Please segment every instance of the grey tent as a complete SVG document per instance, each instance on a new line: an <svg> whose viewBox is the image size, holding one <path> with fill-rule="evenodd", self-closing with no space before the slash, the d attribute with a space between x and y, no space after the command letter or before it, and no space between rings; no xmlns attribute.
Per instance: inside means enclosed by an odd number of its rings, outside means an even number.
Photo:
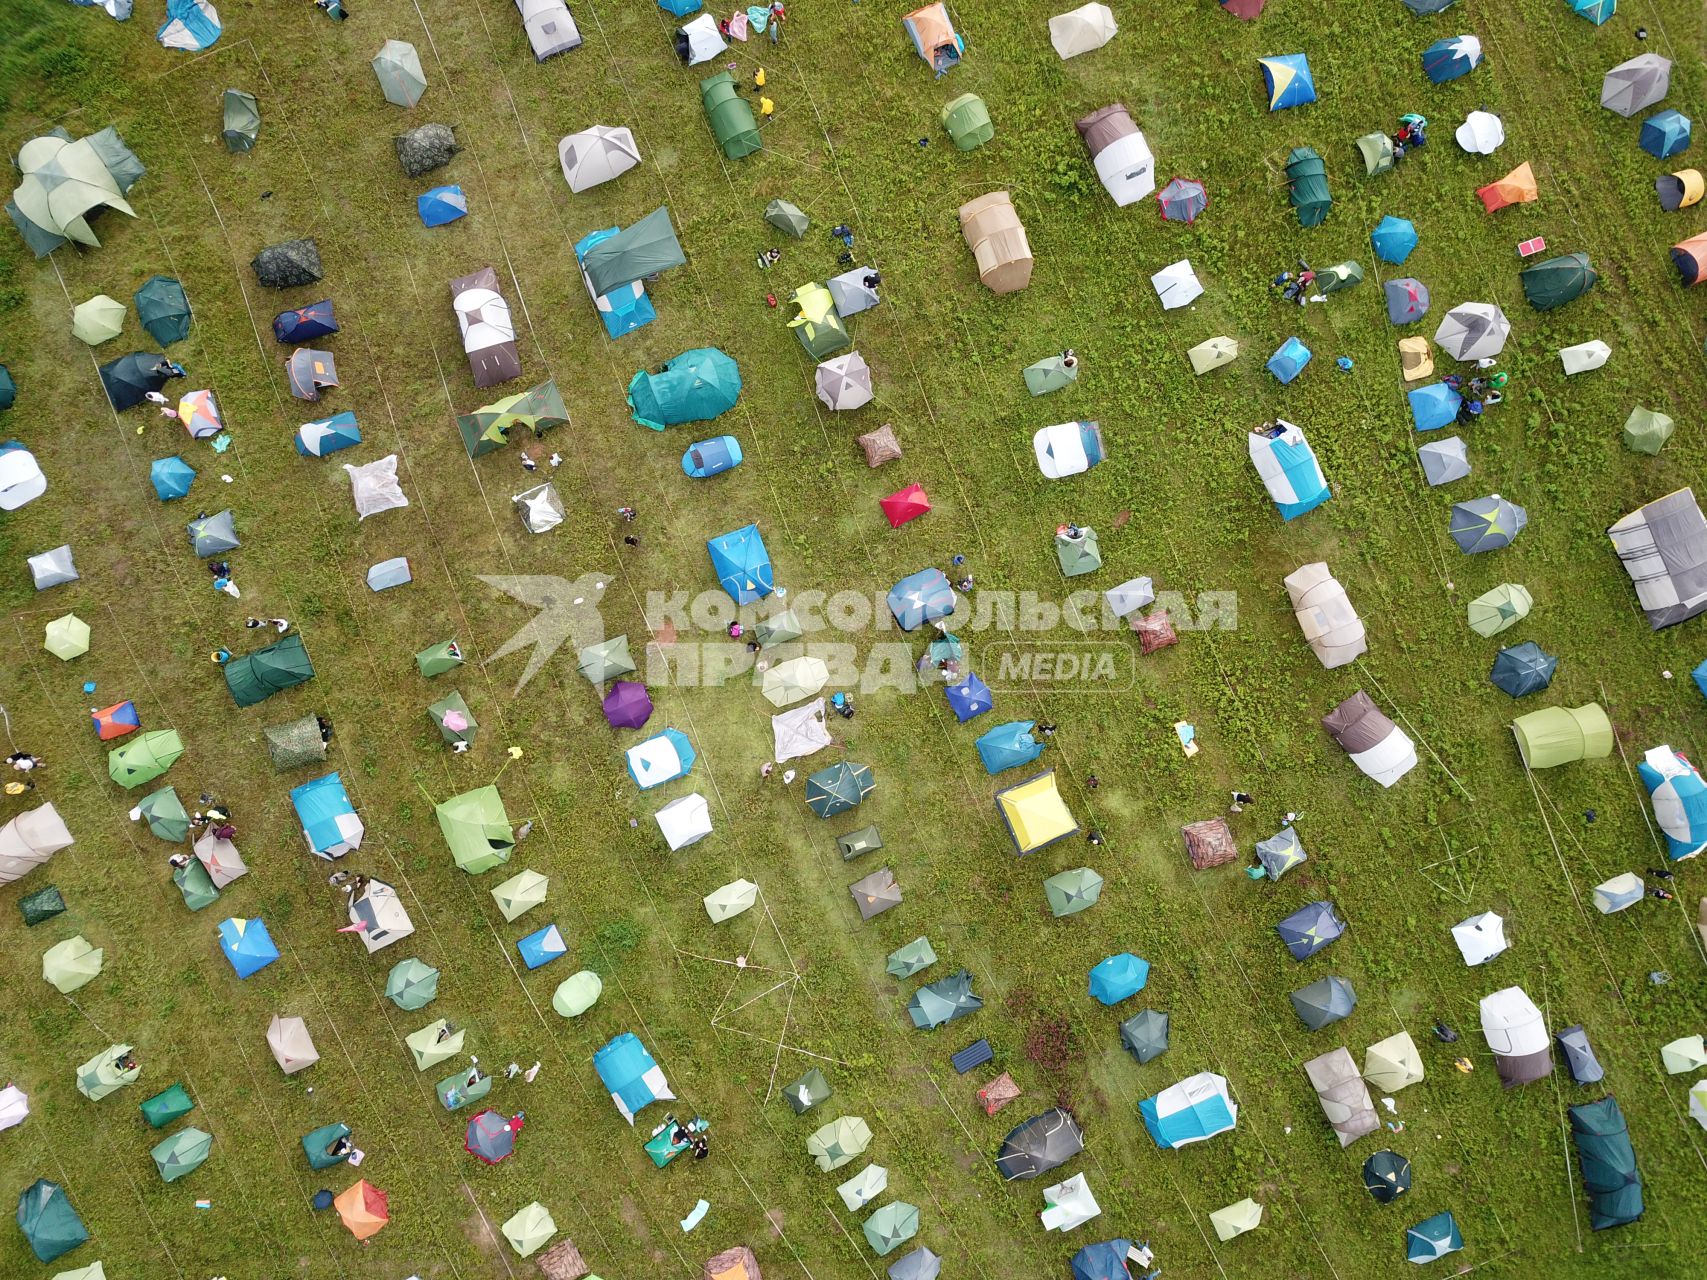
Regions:
<svg viewBox="0 0 1707 1280"><path fill-rule="evenodd" d="M1453 436L1443 440L1430 442L1421 446L1417 452L1426 480L1430 486L1440 486L1468 476L1472 469L1467 457L1467 445L1461 437Z"/></svg>
<svg viewBox="0 0 1707 1280"><path fill-rule="evenodd" d="M1635 586L1638 600L1654 631L1694 617L1707 609L1707 521L1690 488L1683 488L1649 503L1619 520L1607 530L1614 548Z"/></svg>
<svg viewBox="0 0 1707 1280"><path fill-rule="evenodd" d="M71 547L67 544L27 558L27 563L36 591L78 580L80 576L73 561Z"/></svg>
<svg viewBox="0 0 1707 1280"><path fill-rule="evenodd" d="M386 41L371 63L387 103L408 109L416 105L425 91L426 81L418 53L412 43L391 39Z"/></svg>
<svg viewBox="0 0 1707 1280"><path fill-rule="evenodd" d="M1523 508L1494 494L1454 505L1451 511L1449 533L1461 550L1469 555L1503 548L1512 543L1527 525L1527 511Z"/></svg>
<svg viewBox="0 0 1707 1280"><path fill-rule="evenodd" d="M224 552L236 549L241 545L235 531L233 513L229 508L210 516L199 517L185 526L195 553L199 558L206 559Z"/></svg>
<svg viewBox="0 0 1707 1280"><path fill-rule="evenodd" d="M874 269L869 267L858 267L830 278L826 283L838 316L845 318L877 306L880 300L877 289L864 283L865 279L874 274Z"/></svg>
<svg viewBox="0 0 1707 1280"><path fill-rule="evenodd" d="M527 529L534 534L542 533L558 526L566 518L566 508L553 483L547 482L512 497L512 502Z"/></svg>
<svg viewBox="0 0 1707 1280"><path fill-rule="evenodd" d="M803 238L809 224L808 216L790 201L774 198L766 207L764 217L768 224L798 240Z"/></svg>
<svg viewBox="0 0 1707 1280"><path fill-rule="evenodd" d="M782 1089L784 1099L796 1115L801 1115L832 1095L832 1091L821 1069L814 1067Z"/></svg>
<svg viewBox="0 0 1707 1280"><path fill-rule="evenodd" d="M1289 994L1296 1014L1308 1029L1317 1030L1343 1019L1355 1009L1357 1002L1355 991L1347 979L1330 975Z"/></svg>
<svg viewBox="0 0 1707 1280"><path fill-rule="evenodd" d="M767 648L801 638L804 633L800 620L792 609L786 609L758 623L754 626L753 636L763 648Z"/></svg>
<svg viewBox="0 0 1707 1280"><path fill-rule="evenodd" d="M1418 16L1428 16L1437 14L1451 7L1458 0L1404 0L1404 4L1414 14Z"/></svg>
<svg viewBox="0 0 1707 1280"><path fill-rule="evenodd" d="M836 844L843 860L848 861L884 847L876 825L869 825L856 831L837 837Z"/></svg>
<svg viewBox="0 0 1707 1280"><path fill-rule="evenodd" d="M586 252L581 264L594 296L602 297L623 285L684 264L686 260L675 233L667 207L660 207L634 224L599 242Z"/></svg>
<svg viewBox="0 0 1707 1280"><path fill-rule="evenodd" d="M885 971L896 978L908 978L937 962L937 957L927 937L920 936L889 954Z"/></svg>
<svg viewBox="0 0 1707 1280"><path fill-rule="evenodd" d="M261 121L257 100L252 94L238 89L226 89L223 94L222 107L223 138L229 151L235 153L251 151L256 142Z"/></svg>
<svg viewBox="0 0 1707 1280"><path fill-rule="evenodd" d="M1429 309L1431 298L1428 288L1416 279L1407 277L1384 282L1383 289L1389 321L1395 325L1404 325L1422 319Z"/></svg>
<svg viewBox="0 0 1707 1280"><path fill-rule="evenodd" d="M971 989L971 974L963 968L956 973L920 988L908 1003L908 1011L917 1029L933 1030L982 1008L984 1002Z"/></svg>
<svg viewBox="0 0 1707 1280"><path fill-rule="evenodd" d="M1343 1046L1303 1063L1304 1068L1326 1118L1336 1133L1342 1148L1350 1145L1362 1136L1379 1131L1381 1125L1367 1088L1348 1050Z"/></svg>
<svg viewBox="0 0 1707 1280"><path fill-rule="evenodd" d="M941 1275L941 1259L927 1247L921 1246L906 1254L889 1266L886 1273L889 1280L938 1280Z"/></svg>
<svg viewBox="0 0 1707 1280"><path fill-rule="evenodd" d="M275 772L281 772L307 764L322 762L327 758L327 744L321 733L316 715L308 715L282 724L264 727L263 734L266 749Z"/></svg>
<svg viewBox="0 0 1707 1280"><path fill-rule="evenodd" d="M1455 307L1444 316L1434 335L1434 342L1453 358L1462 361L1474 361L1498 355L1504 348L1511 332L1510 322L1498 306L1490 303L1471 302Z"/></svg>
<svg viewBox="0 0 1707 1280"><path fill-rule="evenodd" d="M1546 689L1550 684L1558 665L1558 657L1548 654L1534 641L1527 641L1518 645L1501 649L1495 657L1489 678L1494 685L1515 699Z"/></svg>
<svg viewBox="0 0 1707 1280"><path fill-rule="evenodd" d="M322 278L322 266L316 242L311 238L299 238L278 243L263 249L251 262L259 282L265 287L279 289L298 287L317 282Z"/></svg>
<svg viewBox="0 0 1707 1280"><path fill-rule="evenodd" d="M1608 71L1604 76L1600 100L1602 106L1627 119L1642 109L1660 101L1668 92L1672 64L1669 59L1654 53L1644 53L1619 64Z"/></svg>
<svg viewBox="0 0 1707 1280"><path fill-rule="evenodd" d="M1083 1131L1071 1112L1062 1107L1056 1107L1025 1121L1007 1134L996 1158L997 1169L1008 1181L1035 1178L1064 1164L1084 1149Z"/></svg>
<svg viewBox="0 0 1707 1280"><path fill-rule="evenodd" d="M183 370L173 365L164 355L134 352L100 366L99 371L103 386L114 409L122 411L144 402L148 391L162 391L169 380L184 376Z"/></svg>
<svg viewBox="0 0 1707 1280"><path fill-rule="evenodd" d="M1598 1082L1604 1078L1605 1072L1594 1052L1582 1024L1577 1024L1560 1031L1555 1038L1574 1083L1579 1084L1590 1084Z"/></svg>
<svg viewBox="0 0 1707 1280"><path fill-rule="evenodd" d="M448 163L461 148L457 145L452 127L439 123L427 123L412 129L394 139L394 144L401 166L408 177L417 178Z"/></svg>
<svg viewBox="0 0 1707 1280"><path fill-rule="evenodd" d="M1119 1031L1121 1045L1141 1064L1149 1062L1169 1048L1169 1014L1147 1009L1121 1023Z"/></svg>
<svg viewBox="0 0 1707 1280"><path fill-rule="evenodd" d="M1339 937L1345 931L1345 922L1338 917L1336 908L1331 901L1317 901L1305 905L1275 925L1276 931L1295 959L1303 961Z"/></svg>
<svg viewBox="0 0 1707 1280"><path fill-rule="evenodd" d="M851 884L849 889L863 920L868 920L902 903L903 899L901 890L890 867L884 867Z"/></svg>
<svg viewBox="0 0 1707 1280"><path fill-rule="evenodd" d="M1257 842L1255 855L1271 880L1278 880L1289 870L1307 861L1308 857L1294 828L1287 826L1273 836Z"/></svg>

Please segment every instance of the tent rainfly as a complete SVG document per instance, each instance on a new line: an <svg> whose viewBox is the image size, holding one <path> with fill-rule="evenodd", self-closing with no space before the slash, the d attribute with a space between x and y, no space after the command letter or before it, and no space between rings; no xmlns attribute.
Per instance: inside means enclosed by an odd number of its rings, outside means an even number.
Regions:
<svg viewBox="0 0 1707 1280"><path fill-rule="evenodd" d="M1140 1101L1140 1113L1145 1127L1159 1148L1166 1150L1205 1140L1235 1127L1239 1106L1231 1099L1226 1078L1209 1072L1201 1072Z"/></svg>
<svg viewBox="0 0 1707 1280"><path fill-rule="evenodd" d="M1620 519L1607 530L1614 548L1634 584L1638 599L1653 631L1690 619L1707 609L1707 521L1691 489L1685 487L1649 503Z"/></svg>
<svg viewBox="0 0 1707 1280"><path fill-rule="evenodd" d="M1551 707L1517 717L1512 726L1522 760L1531 769L1548 768L1585 759L1601 759L1610 755L1614 744L1613 728L1605 712L1598 704L1591 703L1578 707Z"/></svg>
<svg viewBox="0 0 1707 1280"><path fill-rule="evenodd" d="M1641 902L1645 895L1645 881L1634 872L1626 872L1615 876L1595 886L1591 897L1596 908L1603 914L1612 914L1626 909Z"/></svg>
<svg viewBox="0 0 1707 1280"><path fill-rule="evenodd" d="M1596 1231L1633 1223L1644 1214L1643 1185L1624 1118L1615 1097L1608 1096L1597 1101L1573 1105L1567 1110L1585 1193L1589 1197L1591 1228Z"/></svg>
<svg viewBox="0 0 1707 1280"><path fill-rule="evenodd" d="M393 105L407 109L416 106L427 87L423 69L417 50L408 42L391 39L385 42L371 64L381 87L385 100Z"/></svg>

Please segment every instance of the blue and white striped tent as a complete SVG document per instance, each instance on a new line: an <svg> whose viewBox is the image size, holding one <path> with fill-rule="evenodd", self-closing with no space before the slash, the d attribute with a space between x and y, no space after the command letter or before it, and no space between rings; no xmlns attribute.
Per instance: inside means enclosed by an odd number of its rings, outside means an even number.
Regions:
<svg viewBox="0 0 1707 1280"><path fill-rule="evenodd" d="M295 434L295 450L302 456L322 457L363 442L356 416L352 411L342 411L326 418L302 424Z"/></svg>
<svg viewBox="0 0 1707 1280"><path fill-rule="evenodd" d="M1668 745L1661 745L1646 752L1637 770L1648 793L1656 821L1666 836L1668 857L1675 861L1695 856L1707 847L1707 782L1688 760Z"/></svg>
<svg viewBox="0 0 1707 1280"><path fill-rule="evenodd" d="M593 1062L596 1072L620 1113L632 1125L638 1112L653 1102L675 1098L661 1069L642 1043L632 1032L623 1032L595 1052Z"/></svg>
<svg viewBox="0 0 1707 1280"><path fill-rule="evenodd" d="M166 0L167 21L157 30L157 39L165 48L196 52L211 47L218 39L222 31L218 12L208 0Z"/></svg>
<svg viewBox="0 0 1707 1280"><path fill-rule="evenodd" d="M1172 1149L1203 1140L1234 1128L1238 1110L1229 1093L1226 1078L1209 1072L1201 1072L1141 1101L1140 1112L1147 1131L1161 1149Z"/></svg>
<svg viewBox="0 0 1707 1280"><path fill-rule="evenodd" d="M697 755L686 735L673 728L665 729L628 749L626 755L627 771L643 791L687 775L691 770Z"/></svg>
<svg viewBox="0 0 1707 1280"><path fill-rule="evenodd" d="M1251 459L1270 496L1275 501L1284 520L1290 521L1330 500L1331 492L1315 456L1301 428L1282 419L1270 430L1251 433L1247 439Z"/></svg>
<svg viewBox="0 0 1707 1280"><path fill-rule="evenodd" d="M351 804L339 774L335 772L296 786L289 794L311 852L328 860L339 857L359 847L365 832L364 825Z"/></svg>
<svg viewBox="0 0 1707 1280"><path fill-rule="evenodd" d="M1464 76L1481 63L1483 56L1480 40L1476 36L1464 34L1438 40L1427 48L1421 56L1422 68L1433 84L1441 84Z"/></svg>
<svg viewBox="0 0 1707 1280"><path fill-rule="evenodd" d="M991 729L977 739L975 745L987 773L994 775L1003 771L1030 763L1041 755L1043 748L1033 735L1034 721L1006 722Z"/></svg>

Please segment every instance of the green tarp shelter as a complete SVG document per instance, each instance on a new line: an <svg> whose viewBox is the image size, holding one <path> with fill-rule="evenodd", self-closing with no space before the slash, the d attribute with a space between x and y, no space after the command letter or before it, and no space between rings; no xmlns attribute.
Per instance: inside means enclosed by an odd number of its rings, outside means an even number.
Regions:
<svg viewBox="0 0 1707 1280"><path fill-rule="evenodd" d="M778 198L771 200L766 207L764 217L768 224L798 240L803 238L809 226L809 217L792 202Z"/></svg>
<svg viewBox="0 0 1707 1280"><path fill-rule="evenodd" d="M761 149L762 143L751 105L739 93L729 72L724 71L700 81L702 104L710 127L718 144L727 159L741 159ZM594 293L604 292L595 287Z"/></svg>
<svg viewBox="0 0 1707 1280"><path fill-rule="evenodd" d="M133 1061L134 1045L114 1044L79 1066L76 1073L76 1084L78 1091L91 1100L98 1101L138 1078L140 1074L140 1065L124 1066L125 1061Z"/></svg>
<svg viewBox="0 0 1707 1280"><path fill-rule="evenodd" d="M1354 144L1369 176L1377 175L1391 170L1395 164L1393 143L1386 133L1373 132L1357 138Z"/></svg>
<svg viewBox="0 0 1707 1280"><path fill-rule="evenodd" d="M921 936L888 954L886 972L895 977L903 979L913 976L936 962L937 957L927 937Z"/></svg>
<svg viewBox="0 0 1707 1280"><path fill-rule="evenodd" d="M62 913L66 910L66 904L61 893L55 885L49 885L21 897L18 902L19 910L26 926L33 926Z"/></svg>
<svg viewBox="0 0 1707 1280"><path fill-rule="evenodd" d="M1290 202L1296 213L1301 226L1307 228L1318 226L1323 222L1332 205L1323 158L1312 148L1306 146L1293 149L1289 154L1286 166Z"/></svg>
<svg viewBox="0 0 1707 1280"><path fill-rule="evenodd" d="M1622 435L1624 445L1632 451L1650 456L1657 455L1674 433L1675 427L1672 418L1665 414L1638 406L1631 412L1623 426Z"/></svg>
<svg viewBox="0 0 1707 1280"><path fill-rule="evenodd" d="M814 1158L820 1171L829 1172L848 1163L867 1149L872 1141L871 1129L861 1116L844 1116L823 1126L808 1138L806 1144L807 1153Z"/></svg>
<svg viewBox="0 0 1707 1280"><path fill-rule="evenodd" d="M218 900L219 892L205 866L198 859L193 859L184 866L175 869L172 877L182 896L184 905L192 911L198 911Z"/></svg>
<svg viewBox="0 0 1707 1280"><path fill-rule="evenodd" d="M675 233L667 207L660 207L630 226L600 241L588 250L581 264L594 296L603 297L621 286L684 264L686 260Z"/></svg>
<svg viewBox="0 0 1707 1280"><path fill-rule="evenodd" d="M228 689L237 705L244 707L255 705L280 691L302 683L313 677L314 669L300 635L293 633L264 648L228 661L223 668Z"/></svg>
<svg viewBox="0 0 1707 1280"><path fill-rule="evenodd" d="M222 99L222 136L229 152L236 153L251 151L257 140L261 119L256 98L250 93L236 89L226 89Z"/></svg>
<svg viewBox="0 0 1707 1280"><path fill-rule="evenodd" d="M1565 304L1593 287L1599 277L1591 265L1587 254L1579 252L1549 259L1529 267L1519 273L1520 283L1529 302L1537 310L1550 310Z"/></svg>
<svg viewBox="0 0 1707 1280"><path fill-rule="evenodd" d="M1325 295L1351 287L1362 282L1365 277L1364 269L1356 261L1348 260L1316 272L1315 289Z"/></svg>
<svg viewBox="0 0 1707 1280"><path fill-rule="evenodd" d="M337 1122L313 1130L300 1140L306 1158L311 1168L317 1170L333 1167L348 1160L349 1150L333 1155L333 1148L342 1141L350 1137L351 1131L347 1125Z"/></svg>
<svg viewBox="0 0 1707 1280"><path fill-rule="evenodd" d="M1571 1131L1577 1154L1584 1188L1590 1202L1591 1228L1597 1231L1634 1222L1644 1213L1642 1185L1626 1123L1616 1099L1610 1095L1597 1101L1575 1105L1568 1108Z"/></svg>
<svg viewBox="0 0 1707 1280"><path fill-rule="evenodd" d="M153 730L134 735L109 753L108 770L111 779L126 789L132 789L163 775L184 752L182 740L175 730Z"/></svg>
<svg viewBox="0 0 1707 1280"><path fill-rule="evenodd" d="M1046 879L1042 884L1053 916L1059 918L1085 910L1097 902L1104 886L1104 879L1092 868L1083 867L1059 873Z"/></svg>
<svg viewBox="0 0 1707 1280"><path fill-rule="evenodd" d="M1036 362L1023 370L1023 377L1029 393L1036 397L1067 387L1077 380L1079 367L1076 358L1070 365L1062 355L1055 355Z"/></svg>
<svg viewBox="0 0 1707 1280"><path fill-rule="evenodd" d="M169 785L149 794L140 801L137 807L153 835L172 843L180 843L188 838L191 825L189 816L173 787Z"/></svg>
<svg viewBox="0 0 1707 1280"><path fill-rule="evenodd" d="M153 1147L150 1153L163 1180L169 1183L187 1175L205 1163L211 1151L212 1136L198 1128L190 1127L175 1133Z"/></svg>
<svg viewBox="0 0 1707 1280"><path fill-rule="evenodd" d="M946 104L941 111L941 123L956 148L961 151L971 151L991 140L995 132L986 103L974 93L965 93Z"/></svg>
<svg viewBox="0 0 1707 1280"><path fill-rule="evenodd" d="M509 396L457 417L458 427L469 457L479 457L507 444L510 430L519 425L530 429L536 438L543 436L546 431L569 424L569 415L554 378L525 391Z"/></svg>
<svg viewBox="0 0 1707 1280"><path fill-rule="evenodd" d="M583 648L578 654L577 672L596 685L637 671L630 655L627 635L620 635Z"/></svg>
<svg viewBox="0 0 1707 1280"><path fill-rule="evenodd" d="M451 744L464 743L472 745L476 738L479 726L459 691L453 689L448 695L428 707L427 712L439 730L444 741Z"/></svg>
<svg viewBox="0 0 1707 1280"><path fill-rule="evenodd" d="M430 678L461 665L464 660L458 642L454 640L449 640L427 647L414 656L419 671L422 676Z"/></svg>
<svg viewBox="0 0 1707 1280"><path fill-rule="evenodd" d="M140 1113L151 1128L160 1129L189 1113L195 1108L195 1103L182 1084L175 1083L145 1100L139 1106Z"/></svg>
<svg viewBox="0 0 1707 1280"><path fill-rule="evenodd" d="M821 1069L814 1067L783 1088L783 1097L795 1114L800 1115L829 1098L833 1092Z"/></svg>
<svg viewBox="0 0 1707 1280"><path fill-rule="evenodd" d="M1063 532L1057 534L1055 540L1056 557L1063 576L1070 577L1086 574L1099 569L1102 563L1097 536L1094 529L1082 528L1080 537L1074 538Z"/></svg>
<svg viewBox="0 0 1707 1280"><path fill-rule="evenodd" d="M18 1225L36 1258L48 1264L89 1240L89 1234L63 1188L59 1184L43 1179L38 1179L19 1196L17 1211Z"/></svg>
<svg viewBox="0 0 1707 1280"><path fill-rule="evenodd" d="M514 833L496 785L488 785L453 797L437 805L436 812L440 827L457 867L470 874L478 874L507 862L515 845Z"/></svg>
<svg viewBox="0 0 1707 1280"><path fill-rule="evenodd" d="M95 947L79 934L51 946L42 956L42 978L63 994L68 994L88 984L102 971L104 950Z"/></svg>
<svg viewBox="0 0 1707 1280"><path fill-rule="evenodd" d="M263 738L274 772L282 772L308 764L324 762L328 754L327 745L322 736L317 718L312 714L263 729Z"/></svg>
<svg viewBox="0 0 1707 1280"><path fill-rule="evenodd" d="M437 993L440 971L415 957L410 957L396 963L389 972L384 993L398 1008L408 1011L420 1009L432 1001Z"/></svg>
<svg viewBox="0 0 1707 1280"><path fill-rule="evenodd" d="M560 983L553 995L552 1008L561 1016L568 1018L578 1017L592 1007L597 1001L602 992L602 981L598 975L589 970L582 970Z"/></svg>
<svg viewBox="0 0 1707 1280"><path fill-rule="evenodd" d="M873 824L837 837L836 843L843 861L849 861L884 847L878 827Z"/></svg>
<svg viewBox="0 0 1707 1280"><path fill-rule="evenodd" d="M1503 583L1469 602L1467 612L1469 626L1479 635L1491 637L1509 628L1528 615L1532 606L1531 593L1521 584Z"/></svg>
<svg viewBox="0 0 1707 1280"><path fill-rule="evenodd" d="M1559 706L1546 708L1515 718L1512 727L1522 759L1530 769L1548 768L1585 759L1600 759L1610 755L1614 746L1613 728L1604 710L1595 702L1574 708Z"/></svg>
<svg viewBox="0 0 1707 1280"><path fill-rule="evenodd" d="M141 326L163 347L184 339L189 335L192 321L192 312L183 285L177 279L155 274L133 294L133 303Z"/></svg>
<svg viewBox="0 0 1707 1280"><path fill-rule="evenodd" d="M520 1257L527 1258L545 1244L557 1230L555 1222L547 1209L536 1201L525 1206L502 1224L501 1231L506 1240Z"/></svg>
<svg viewBox="0 0 1707 1280"><path fill-rule="evenodd" d="M491 894L499 910L507 922L511 922L546 900L549 882L548 877L536 871L524 870L491 889Z"/></svg>

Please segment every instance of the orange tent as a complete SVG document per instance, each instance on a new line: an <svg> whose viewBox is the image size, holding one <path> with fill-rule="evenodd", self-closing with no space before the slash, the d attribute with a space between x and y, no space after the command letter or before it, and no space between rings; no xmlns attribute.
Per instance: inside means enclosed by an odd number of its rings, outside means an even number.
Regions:
<svg viewBox="0 0 1707 1280"><path fill-rule="evenodd" d="M1707 232L1703 232L1673 246L1671 250L1672 262L1677 267L1685 287L1698 285L1707 279Z"/></svg>
<svg viewBox="0 0 1707 1280"><path fill-rule="evenodd" d="M1502 178L1477 190L1477 194L1489 213L1513 204L1534 202L1539 199L1537 183L1529 163L1525 162Z"/></svg>
<svg viewBox="0 0 1707 1280"><path fill-rule="evenodd" d="M366 1240L385 1226L389 1219L386 1193L376 1188L365 1180L360 1180L335 1198L334 1204L344 1224L358 1240Z"/></svg>

